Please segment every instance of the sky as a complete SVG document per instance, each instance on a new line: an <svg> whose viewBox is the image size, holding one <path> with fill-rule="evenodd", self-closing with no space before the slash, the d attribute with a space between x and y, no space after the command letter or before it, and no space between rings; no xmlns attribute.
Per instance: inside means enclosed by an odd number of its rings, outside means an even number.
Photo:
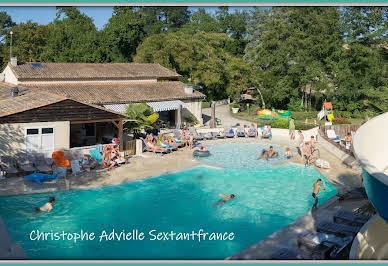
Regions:
<svg viewBox="0 0 388 266"><path fill-rule="evenodd" d="M6 11L11 17L14 22L18 23L22 22L26 22L29 20L45 25L51 22L55 19L56 15L56 8L50 6L48 7L0 7L0 11ZM113 11L113 7L99 6L93 7L78 7L80 10L82 12L93 19L95 24L98 29L101 29L108 21L111 16ZM249 10L251 7L231 7L229 10L233 12L236 10ZM210 12L214 12L218 7L203 7ZM189 10L194 11L200 7L189 7Z"/></svg>

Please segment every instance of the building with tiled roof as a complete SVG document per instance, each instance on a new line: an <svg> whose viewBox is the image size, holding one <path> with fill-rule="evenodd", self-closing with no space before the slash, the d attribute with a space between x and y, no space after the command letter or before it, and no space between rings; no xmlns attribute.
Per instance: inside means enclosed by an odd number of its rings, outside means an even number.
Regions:
<svg viewBox="0 0 388 266"><path fill-rule="evenodd" d="M24 139L17 141L25 143L27 149L29 137L26 128L36 127L40 122L45 127L49 124L61 123L60 132L67 132L68 136L60 136L69 140L63 147L68 148L108 142L115 137L121 137L126 105L137 103L145 103L159 113L160 119L165 120L172 126L179 120L192 115L200 122L202 122L202 114L201 103L204 98L203 94L179 81L180 75L158 64L118 63L106 63L102 64L86 63L19 63L13 58L0 75L0 123L1 127L17 124L24 130L20 129L18 135L24 135ZM40 147L39 150L53 150L58 146L50 144L50 148ZM38 132L42 139L42 126L30 132ZM71 110L71 116L64 115ZM50 130L62 135L59 131ZM62 125L63 121L69 125Z"/></svg>

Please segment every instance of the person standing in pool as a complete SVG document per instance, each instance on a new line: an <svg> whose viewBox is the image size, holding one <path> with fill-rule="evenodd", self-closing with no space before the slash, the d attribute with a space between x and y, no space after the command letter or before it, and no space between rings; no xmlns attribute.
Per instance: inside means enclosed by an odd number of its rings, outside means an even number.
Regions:
<svg viewBox="0 0 388 266"><path fill-rule="evenodd" d="M51 212L53 208L53 203L55 202L55 198L54 197L50 197L48 202L41 207L37 207L34 209L38 212L44 211Z"/></svg>
<svg viewBox="0 0 388 266"><path fill-rule="evenodd" d="M223 198L221 199L212 205L212 207L219 205L221 205L228 201L233 200L231 199L235 198L235 195L234 194L230 194L229 196L222 193L220 193L219 196Z"/></svg>
<svg viewBox="0 0 388 266"><path fill-rule="evenodd" d="M315 200L313 207L312 205L312 210L316 209L317 208L318 200L318 194L321 189L324 190L326 189L326 186L324 182L323 183L323 188L321 185L322 179L319 178L313 185L313 191L312 196Z"/></svg>

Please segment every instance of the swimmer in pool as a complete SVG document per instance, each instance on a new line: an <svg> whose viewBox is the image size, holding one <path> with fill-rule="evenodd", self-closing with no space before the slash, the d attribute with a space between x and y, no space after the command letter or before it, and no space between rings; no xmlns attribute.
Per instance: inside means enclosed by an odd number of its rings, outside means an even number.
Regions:
<svg viewBox="0 0 388 266"><path fill-rule="evenodd" d="M285 153L284 151L284 155L287 159L291 159L292 157L292 151L291 153L290 148L287 147Z"/></svg>
<svg viewBox="0 0 388 266"><path fill-rule="evenodd" d="M278 156L278 152L277 152L273 150L273 146L270 146L268 150L267 149L263 149L259 158L257 159L261 159L264 158L265 155L265 159L268 160L268 158L276 157Z"/></svg>
<svg viewBox="0 0 388 266"><path fill-rule="evenodd" d="M233 200L231 199L235 198L235 195L234 194L230 194L229 196L222 193L220 193L219 196L223 198L221 199L212 205L212 207L219 205L221 205L228 201Z"/></svg>
<svg viewBox="0 0 388 266"><path fill-rule="evenodd" d="M318 200L318 194L320 190L325 190L326 188L326 186L324 182L323 183L323 188L321 185L322 179L318 178L316 182L314 182L313 187L313 191L312 196L315 200L314 205L313 205L311 210L315 210L317 208Z"/></svg>
<svg viewBox="0 0 388 266"><path fill-rule="evenodd" d="M34 209L38 212L44 211L51 212L53 208L53 203L55 202L55 198L54 197L50 197L48 202L41 207L37 207Z"/></svg>

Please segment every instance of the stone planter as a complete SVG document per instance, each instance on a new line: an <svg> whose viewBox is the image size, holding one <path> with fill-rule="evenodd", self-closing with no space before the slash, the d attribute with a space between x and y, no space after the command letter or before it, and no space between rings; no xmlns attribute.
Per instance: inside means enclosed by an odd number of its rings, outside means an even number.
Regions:
<svg viewBox="0 0 388 266"><path fill-rule="evenodd" d="M232 108L232 113L236 114L237 112L238 114L239 109L240 108Z"/></svg>

